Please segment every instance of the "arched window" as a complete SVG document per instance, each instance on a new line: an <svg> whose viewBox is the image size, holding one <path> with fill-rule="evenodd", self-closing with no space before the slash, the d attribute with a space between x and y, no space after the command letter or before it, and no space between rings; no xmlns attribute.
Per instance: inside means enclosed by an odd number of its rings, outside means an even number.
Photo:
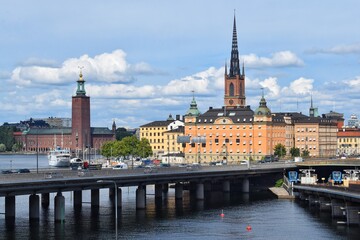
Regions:
<svg viewBox="0 0 360 240"><path fill-rule="evenodd" d="M234 87L233 83L230 83L229 90L229 96L234 96Z"/></svg>

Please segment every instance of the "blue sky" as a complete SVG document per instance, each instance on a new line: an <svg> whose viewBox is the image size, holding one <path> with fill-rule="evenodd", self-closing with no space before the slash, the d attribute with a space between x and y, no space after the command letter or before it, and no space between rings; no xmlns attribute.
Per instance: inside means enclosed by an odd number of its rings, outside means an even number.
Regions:
<svg viewBox="0 0 360 240"><path fill-rule="evenodd" d="M204 112L210 107L222 107L224 88L223 84L224 64L230 57L234 11L236 9L237 30L240 58L245 62L247 104L255 109L258 105L263 87L269 108L274 112L283 111L296 111L308 114L311 94L320 114L332 111L344 113L346 120L353 114L360 114L359 108L360 72L360 2L327 0L307 1L288 1L284 0L222 1L191 0L179 1L117 1L113 0L101 1L21 1L17 0L9 1L0 0L0 122L17 122L28 118L71 117L71 98L75 93L79 70L77 66L84 66L83 72L86 83L86 90L91 99L91 126L111 126L113 120L120 126L133 128L155 120L165 120L169 114L185 114L191 101L193 89L200 111Z"/></svg>

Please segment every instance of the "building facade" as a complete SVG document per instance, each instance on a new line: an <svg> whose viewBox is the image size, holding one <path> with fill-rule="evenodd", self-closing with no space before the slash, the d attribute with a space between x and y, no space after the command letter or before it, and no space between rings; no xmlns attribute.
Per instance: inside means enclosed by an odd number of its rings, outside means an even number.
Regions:
<svg viewBox="0 0 360 240"><path fill-rule="evenodd" d="M178 136L183 136L184 123L180 119L180 115L177 115L175 120L170 114L166 121L154 121L144 125L140 126L140 139L145 138L149 141L151 147L153 152L153 157L158 158L166 154L170 154L181 153L182 149L182 144L177 142Z"/></svg>
<svg viewBox="0 0 360 240"><path fill-rule="evenodd" d="M352 156L356 156L360 155L360 129L356 128L343 128L339 130L337 134L338 147L337 154L339 155Z"/></svg>

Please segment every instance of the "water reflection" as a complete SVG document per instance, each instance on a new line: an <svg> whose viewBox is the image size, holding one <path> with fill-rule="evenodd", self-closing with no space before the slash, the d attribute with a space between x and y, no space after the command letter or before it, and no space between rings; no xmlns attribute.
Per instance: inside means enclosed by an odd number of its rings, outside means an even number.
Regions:
<svg viewBox="0 0 360 240"><path fill-rule="evenodd" d="M312 239L356 239L359 233L359 228L340 225L331 219L331 214L310 209L307 205L302 205L292 201L275 199L272 195L264 194L250 194L213 192L207 193L207 198L203 201L198 201L188 191L184 191L183 199L175 199L174 189L169 189L169 193L161 198L155 198L152 187L148 187L147 192L146 210L136 210L135 197L135 188L123 188L123 207L118 209L118 222L119 238L126 239L183 239L185 235L190 239L237 239L241 238L252 239L264 239L267 235L274 239L285 239L289 236L293 236L292 239L299 239L305 231L312 234ZM28 197L17 197L16 219L12 221L5 221L4 216L0 219L0 230L3 234L1 239L73 239L80 235L84 239L114 239L115 229L114 212L114 203L105 190L101 190L100 199L100 207L92 207L90 203L90 191L83 191L83 202L82 206L73 207L73 199L70 193L64 193L65 199L65 223L54 223L53 194L49 197L51 204L46 208L41 208L40 215L40 221L36 222L28 221ZM247 233L246 228L249 223L252 227L252 231ZM3 198L0 203L0 207L4 210L4 203ZM223 210L225 217L219 217Z"/></svg>

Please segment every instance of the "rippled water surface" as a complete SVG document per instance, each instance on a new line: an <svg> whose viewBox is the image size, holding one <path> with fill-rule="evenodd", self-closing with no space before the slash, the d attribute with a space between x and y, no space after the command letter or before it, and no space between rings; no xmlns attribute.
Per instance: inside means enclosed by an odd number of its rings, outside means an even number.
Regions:
<svg viewBox="0 0 360 240"><path fill-rule="evenodd" d="M118 211L118 239L255 239L299 239L303 240L322 239L360 239L360 228L337 224L337 220L332 220L330 213L322 213L294 201L286 200L277 200L270 194L243 195L239 194L234 194L230 196L215 193L211 195L206 195L206 201L199 202L190 197L188 192L184 190L184 198L181 202L175 201L174 189L170 188L167 197L156 203L154 196L154 190L152 186L147 186L147 204L146 210L135 210L135 188L122 188L123 207ZM28 196L16 196L16 218L14 222L5 222L5 214L4 197L0 198L0 239L115 239L115 216L107 189L101 189L100 194L100 208L92 208L90 204L90 191L83 191L83 203L80 209L73 209L73 198L71 192L65 192L65 223L54 223L54 194L50 194L50 205L48 209L41 208L39 222L29 222L28 215ZM5 160L0 157L0 164L4 164ZM46 158L42 161L46 167ZM251 226L251 231L247 230L247 226ZM219 216L223 211L224 217Z"/></svg>

